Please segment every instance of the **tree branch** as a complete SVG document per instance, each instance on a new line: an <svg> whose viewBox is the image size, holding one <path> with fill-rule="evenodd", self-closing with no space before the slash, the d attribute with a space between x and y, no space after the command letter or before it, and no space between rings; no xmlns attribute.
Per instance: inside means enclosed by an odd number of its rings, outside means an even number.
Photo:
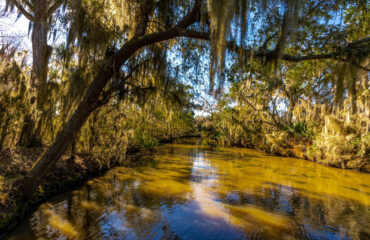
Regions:
<svg viewBox="0 0 370 240"><path fill-rule="evenodd" d="M53 5L51 5L47 11L47 16L50 17L63 3L64 2L66 1L64 0L56 0Z"/></svg>
<svg viewBox="0 0 370 240"><path fill-rule="evenodd" d="M17 8L25 17L31 21L33 21L33 15L31 13L27 12L27 11L18 0L13 0L13 3Z"/></svg>
<svg viewBox="0 0 370 240"><path fill-rule="evenodd" d="M352 47L359 44L370 42L370 37L366 37L368 38L365 38L358 40L352 42L347 45L347 47Z"/></svg>
<svg viewBox="0 0 370 240"><path fill-rule="evenodd" d="M102 93L102 100L99 101L98 106L99 107L108 103L110 98L112 97L113 93L117 91L123 87L127 84L127 79L131 78L136 70L138 69L140 65L147 61L143 61L145 62L138 64L132 69L130 71L120 82L115 85L111 86L108 90Z"/></svg>
<svg viewBox="0 0 370 240"><path fill-rule="evenodd" d="M184 18L180 23L168 31L164 31L133 38L126 42L114 56L107 56L105 60L101 65L97 73L87 89L83 98L77 108L57 136L56 139L38 159L33 166L28 172L22 181L23 185L20 193L22 193L21 197L26 201L31 200L35 191L39 185L42 178L46 175L48 168L57 162L62 155L72 143L78 132L91 114L99 106L99 97L107 84L114 74L120 70L122 66L137 50L150 44L167 40L181 36L187 31L183 28L186 28L197 20L193 10L189 15ZM196 5L202 0L196 0Z"/></svg>
<svg viewBox="0 0 370 240"><path fill-rule="evenodd" d="M294 56L287 54L282 54L279 58L286 61L295 62L314 60L321 60L328 59L345 62L351 63L351 64L364 70L370 71L369 69L358 64L354 62L349 59L340 57L341 53L339 52L331 52L333 53L321 54L317 54L301 56ZM252 56L261 58L271 56L274 52L274 51L263 49L254 51L250 49L241 49L235 42L229 41L227 44L227 48L232 51L236 52L242 50L247 58L248 57ZM208 41L210 41L210 34L207 32L201 32L193 30L188 30L183 32L182 36L192 38ZM365 43L370 42L370 38L365 38L353 42L344 47L348 49L356 45ZM366 53L366 55L370 53L369 48Z"/></svg>
<svg viewBox="0 0 370 240"><path fill-rule="evenodd" d="M200 13L202 1L200 0L195 0L194 6L193 7L191 11L187 16L183 18L183 20L178 23L177 26L177 27L181 28L185 28L188 26L189 26L195 22L200 20Z"/></svg>
<svg viewBox="0 0 370 240"><path fill-rule="evenodd" d="M32 3L29 1L25 1L24 3L30 10L34 11L34 7L33 3Z"/></svg>
<svg viewBox="0 0 370 240"><path fill-rule="evenodd" d="M127 58L126 55L129 56L133 54L134 52L142 47L158 42L164 41L178 37L182 36L186 36L187 31L185 28L189 26L198 20L200 8L201 0L196 0L193 8L191 12L180 21L177 25L172 28L168 30L137 37L135 37L129 41L116 53L115 58L115 64L114 68L117 70L122 66L124 62Z"/></svg>

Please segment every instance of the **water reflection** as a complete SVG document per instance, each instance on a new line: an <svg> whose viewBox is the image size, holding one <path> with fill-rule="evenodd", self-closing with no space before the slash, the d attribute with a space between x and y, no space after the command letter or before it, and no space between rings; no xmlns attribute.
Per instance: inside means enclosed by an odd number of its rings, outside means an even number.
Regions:
<svg viewBox="0 0 370 240"><path fill-rule="evenodd" d="M116 167L102 177L87 182L81 189L61 195L43 205L21 226L17 229L10 239L370 239L370 175L343 170L324 167L310 162L295 159L274 157L246 149L231 148L215 149L188 143L160 146L152 160L141 166L131 167Z"/></svg>

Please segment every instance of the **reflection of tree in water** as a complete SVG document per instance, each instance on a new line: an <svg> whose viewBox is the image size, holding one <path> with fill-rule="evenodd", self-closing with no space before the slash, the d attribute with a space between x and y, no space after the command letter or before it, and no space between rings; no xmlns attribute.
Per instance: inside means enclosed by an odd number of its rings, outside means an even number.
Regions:
<svg viewBox="0 0 370 240"><path fill-rule="evenodd" d="M183 224L182 228L191 227L191 231L219 231L225 233L231 229L240 228L244 237L277 239L280 235L308 239L340 238L369 239L370 209L352 196L346 198L337 193L335 188L329 192L339 195L327 194L316 188L326 184L324 179L332 177L325 169L317 168L299 170L301 166L287 160L287 165L292 165L292 169L282 169L279 162L242 152L233 154L228 151L216 151L212 149L167 147L160 149L156 154L155 161L149 161L144 165L131 168L120 167L110 171L104 176L88 182L82 189L68 194L63 201L55 200L55 204L43 206L50 211L41 209L33 215L32 226L38 237L55 238L61 235L68 236L68 231L76 230L80 239L149 239L155 237L163 239L179 239L183 236L174 222L179 220L172 215L181 214L190 221ZM55 229L50 224L51 214L57 215L55 219L69 223L73 228ZM195 225L191 221L196 219L200 221ZM359 187L354 185L354 190Z"/></svg>
<svg viewBox="0 0 370 240"><path fill-rule="evenodd" d="M183 203L187 201L184 196L190 196L192 193L180 191L181 194L172 194L164 190L151 192L151 188L146 188L145 185L160 184L166 180L174 182L179 180L180 186L189 185L191 174L188 168L181 166L182 170L180 175L173 176L169 173L174 169L158 164L149 163L150 166L139 167L134 169L128 169L124 168L108 172L105 176L89 182L80 190L73 193L68 194L65 201L60 202L56 205L47 205L52 209L53 213L72 224L78 231L80 239L114 238L121 239L128 239L132 238L147 239L150 234L157 234L163 237L160 239L180 239L171 230L169 224L165 222L161 215L160 209L162 205L170 208L175 205ZM61 235L68 238L68 234L55 228L52 235L48 221L48 218L43 211L37 211L32 221L34 225L32 229L40 235L37 237L56 238ZM185 190L192 189L188 186Z"/></svg>
<svg viewBox="0 0 370 240"><path fill-rule="evenodd" d="M369 187L366 176L353 172L337 170L316 165L304 161L285 159L283 160L275 157L257 156L250 156L247 150L235 149L236 153L232 159L228 157L229 151L219 152L217 158L213 158L212 164L215 169L220 169L218 182L214 184L224 188L215 190L216 200L225 203L225 208L229 205L242 206L246 204L255 206L269 212L282 214L293 220L298 235L309 239L311 234L313 238L329 238L335 234L336 238L341 237L356 239L364 238L369 240L370 218L370 213L368 193ZM243 161L237 161L238 157ZM350 179L356 179L355 183Z"/></svg>
<svg viewBox="0 0 370 240"><path fill-rule="evenodd" d="M360 239L369 239L370 233L365 229L370 229L369 220L370 212L369 208L360 204L355 201L339 199L327 196L323 199L315 199L309 198L299 193L297 189L277 184L270 184L270 187L256 187L253 194L246 193L235 191L224 194L219 193L217 197L219 202L220 201L228 205L243 205L248 204L259 207L270 212L279 213L287 216L294 221L295 228L295 237L313 239L317 239L317 237L323 237L323 235L315 236L312 233L313 230L331 231L343 238Z"/></svg>

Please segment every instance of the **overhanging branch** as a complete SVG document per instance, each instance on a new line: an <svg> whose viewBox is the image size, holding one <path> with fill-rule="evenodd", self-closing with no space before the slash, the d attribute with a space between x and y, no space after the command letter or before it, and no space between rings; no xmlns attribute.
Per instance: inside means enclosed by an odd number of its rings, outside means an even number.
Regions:
<svg viewBox="0 0 370 240"><path fill-rule="evenodd" d="M355 66L367 71L370 71L369 69L343 56L342 57L340 52L331 52L333 53L322 54L318 54L299 56L295 56L287 54L282 54L279 58L283 60L293 62L297 62L315 60L323 60L328 59L350 63ZM249 49L241 49L235 42L229 41L227 44L227 48L232 51L238 52L242 50L246 57L254 56L260 58L268 57L275 53L274 51L268 50L256 50L256 51ZM182 36L190 38L198 39L208 41L210 41L210 34L207 32L201 32L192 30L188 30L183 32ZM353 46L370 42L370 38L364 38L353 42L344 47L345 48L349 49ZM370 52L369 48L366 53L368 56Z"/></svg>
<svg viewBox="0 0 370 240"><path fill-rule="evenodd" d="M193 7L192 11L186 16L175 26L171 29L141 36L135 37L121 47L116 54L114 60L114 68L117 72L129 56L130 56L137 50L145 46L155 43L164 41L185 35L187 31L186 28L196 22L199 18L200 12L201 0L196 0Z"/></svg>
<svg viewBox="0 0 370 240"><path fill-rule="evenodd" d="M63 3L64 2L66 1L64 0L56 0L49 8L47 12L47 16L50 17Z"/></svg>
<svg viewBox="0 0 370 240"><path fill-rule="evenodd" d="M33 15L26 10L18 0L14 0L13 3L17 8L25 17L31 21L33 21Z"/></svg>

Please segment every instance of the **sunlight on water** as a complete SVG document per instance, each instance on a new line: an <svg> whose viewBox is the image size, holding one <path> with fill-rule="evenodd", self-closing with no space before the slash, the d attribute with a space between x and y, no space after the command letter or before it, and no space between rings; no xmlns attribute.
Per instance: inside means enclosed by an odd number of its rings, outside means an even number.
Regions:
<svg viewBox="0 0 370 240"><path fill-rule="evenodd" d="M99 178L93 179L77 190L60 195L43 205L26 221L17 229L10 239L370 239L370 175L351 171L325 167L308 161L271 156L251 150L236 148L224 148L218 149L184 142L158 147L153 159L140 166L132 167L116 167Z"/></svg>

